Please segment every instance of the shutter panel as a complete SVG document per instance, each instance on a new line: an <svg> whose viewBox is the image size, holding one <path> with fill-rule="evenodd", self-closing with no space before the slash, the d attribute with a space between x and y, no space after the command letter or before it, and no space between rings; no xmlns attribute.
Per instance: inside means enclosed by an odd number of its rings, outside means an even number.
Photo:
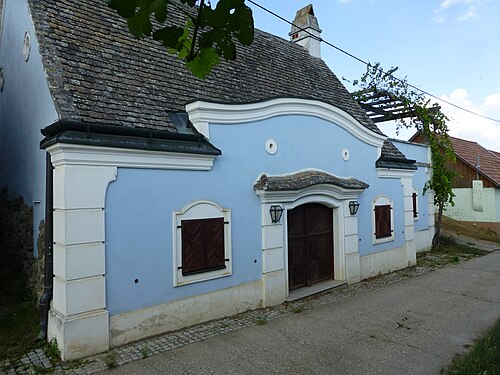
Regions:
<svg viewBox="0 0 500 375"><path fill-rule="evenodd" d="M206 220L206 264L207 268L220 268L225 266L224 238L224 218L218 218Z"/></svg>
<svg viewBox="0 0 500 375"><path fill-rule="evenodd" d="M417 206L417 193L413 193L412 195L413 209L413 217L416 218L418 217Z"/></svg>
<svg viewBox="0 0 500 375"><path fill-rule="evenodd" d="M181 220L182 242L182 274L187 275L225 267L224 250L224 218L216 218L212 219Z"/></svg>
<svg viewBox="0 0 500 375"><path fill-rule="evenodd" d="M375 206L375 237L380 238L391 237L392 233L391 222L391 209L390 205L383 205L381 206Z"/></svg>

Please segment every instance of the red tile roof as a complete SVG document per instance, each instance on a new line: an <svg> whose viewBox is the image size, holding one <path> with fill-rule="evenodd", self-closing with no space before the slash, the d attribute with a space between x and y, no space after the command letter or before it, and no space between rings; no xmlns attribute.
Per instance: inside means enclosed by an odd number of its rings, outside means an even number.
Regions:
<svg viewBox="0 0 500 375"><path fill-rule="evenodd" d="M500 153L486 149L477 143L472 141L469 141L453 137L449 137L453 146L456 156L471 167L477 170L491 181L491 182L500 187ZM476 168L479 159L480 168Z"/></svg>

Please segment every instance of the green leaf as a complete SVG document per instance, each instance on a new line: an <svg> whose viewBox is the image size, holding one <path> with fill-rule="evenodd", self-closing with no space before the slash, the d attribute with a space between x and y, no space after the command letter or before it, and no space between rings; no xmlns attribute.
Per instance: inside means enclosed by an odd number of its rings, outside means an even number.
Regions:
<svg viewBox="0 0 500 375"><path fill-rule="evenodd" d="M198 52L197 56L193 60L186 63L187 68L196 76L201 79L205 79L206 76L210 73L214 66L220 63L220 59L219 56L214 48L203 48Z"/></svg>
<svg viewBox="0 0 500 375"><path fill-rule="evenodd" d="M121 16L125 18L130 18L134 16L137 6L138 6L137 1L133 0L107 0L107 3L109 7L117 11L117 13Z"/></svg>
<svg viewBox="0 0 500 375"><path fill-rule="evenodd" d="M232 25L237 25L235 35L238 40L242 45L246 46L250 45L253 41L254 37L254 25L253 21L252 12L250 8L244 5L243 7L236 9L232 15Z"/></svg>
<svg viewBox="0 0 500 375"><path fill-rule="evenodd" d="M156 30L153 34L153 39L161 41L163 45L169 48L180 50L182 47L182 43L180 43L180 39L184 32L184 28L175 26L171 26Z"/></svg>
<svg viewBox="0 0 500 375"><path fill-rule="evenodd" d="M166 21L167 11L167 4L166 0L154 0L149 7L150 12L155 14L155 16L156 20L160 23L164 23Z"/></svg>
<svg viewBox="0 0 500 375"><path fill-rule="evenodd" d="M147 36L151 35L152 27L151 22L149 17L150 15L149 11L147 10L140 9L133 17L129 18L127 24L130 31L134 36L138 37Z"/></svg>

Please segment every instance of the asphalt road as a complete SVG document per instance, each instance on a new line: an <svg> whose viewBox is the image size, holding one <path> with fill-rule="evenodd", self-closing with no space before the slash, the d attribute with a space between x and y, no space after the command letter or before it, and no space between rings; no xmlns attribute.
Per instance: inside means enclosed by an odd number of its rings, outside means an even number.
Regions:
<svg viewBox="0 0 500 375"><path fill-rule="evenodd" d="M438 374L440 369L450 364L456 353L462 353L490 326L500 317L500 252L494 252L489 255L431 272L372 290L353 294L347 298L330 302L283 318L270 321L265 325L252 327L199 342L103 372L110 375L155 374L413 374Z"/></svg>

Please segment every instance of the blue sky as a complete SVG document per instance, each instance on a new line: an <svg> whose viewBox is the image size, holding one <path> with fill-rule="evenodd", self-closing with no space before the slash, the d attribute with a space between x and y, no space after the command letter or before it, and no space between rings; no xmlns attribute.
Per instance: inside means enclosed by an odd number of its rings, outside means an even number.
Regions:
<svg viewBox="0 0 500 375"><path fill-rule="evenodd" d="M253 0L291 21L296 11L311 2L323 32L322 38L366 61L381 62L383 67L399 66L398 77L407 77L410 83L435 95L478 113L500 120L500 0L273 0ZM451 135L475 141L490 149L500 151L500 123L480 118L441 103L443 112L450 118L449 126ZM322 58L339 78L345 77L351 79L359 78L365 71L365 66L330 47L322 44ZM256 27L287 39L291 26L248 3L253 8ZM386 134L395 136L392 123L381 127ZM404 131L398 136L403 139L410 136L414 131Z"/></svg>

